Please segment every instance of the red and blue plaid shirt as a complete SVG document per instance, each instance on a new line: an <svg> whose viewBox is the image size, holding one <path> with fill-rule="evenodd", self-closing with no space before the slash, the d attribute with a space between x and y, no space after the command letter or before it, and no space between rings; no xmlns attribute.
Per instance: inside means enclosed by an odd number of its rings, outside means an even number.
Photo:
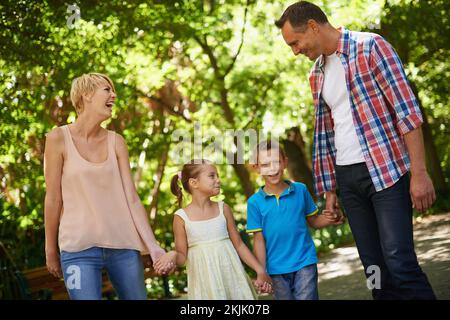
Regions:
<svg viewBox="0 0 450 320"><path fill-rule="evenodd" d="M341 36L336 53L340 58L346 74L346 85L349 92L353 121L366 164L376 191L382 190L395 184L410 168L410 161L403 138L404 134L419 127L423 120L417 101L408 83L401 61L393 48L387 41L377 34L353 32L340 27ZM324 70L325 60L323 54L315 63L310 74L310 82L315 108L315 120L313 154L314 191L319 195L327 191L336 190L335 167L336 151L334 140L334 126L331 111L325 102L321 94L324 78Z"/></svg>

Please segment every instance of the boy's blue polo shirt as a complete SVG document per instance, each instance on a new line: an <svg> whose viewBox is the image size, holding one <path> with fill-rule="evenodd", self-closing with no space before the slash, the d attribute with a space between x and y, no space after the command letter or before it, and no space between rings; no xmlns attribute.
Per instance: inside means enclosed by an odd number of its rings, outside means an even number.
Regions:
<svg viewBox="0 0 450 320"><path fill-rule="evenodd" d="M317 263L317 258L315 246L307 226L306 216L317 214L318 209L313 200L305 185L301 183L286 181L289 187L282 192L278 199L273 195L268 194L261 188L254 195L250 197L247 203L247 232L250 233L261 231L265 240L266 252L266 267L268 274L282 274L295 272L306 266Z"/></svg>

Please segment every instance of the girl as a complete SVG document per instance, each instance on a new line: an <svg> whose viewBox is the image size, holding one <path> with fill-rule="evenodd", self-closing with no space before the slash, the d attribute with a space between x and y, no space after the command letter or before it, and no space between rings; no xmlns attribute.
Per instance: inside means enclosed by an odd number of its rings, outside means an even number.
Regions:
<svg viewBox="0 0 450 320"><path fill-rule="evenodd" d="M185 164L181 172L173 177L171 183L171 192L177 196L179 205L182 205L182 191L178 183L179 179L184 189L192 195L192 201L188 206L175 212L173 227L175 238L175 250L167 253L154 265L157 272L164 272L173 265L182 266L187 262L188 286L188 299L236 300L243 299L255 299L256 295L239 257L257 273L256 287L263 292L271 292L271 280L261 265L242 241L235 225L233 215L228 205L221 202L213 202L210 198L220 193L220 182L216 168L212 163L206 160L193 160L190 164Z"/></svg>

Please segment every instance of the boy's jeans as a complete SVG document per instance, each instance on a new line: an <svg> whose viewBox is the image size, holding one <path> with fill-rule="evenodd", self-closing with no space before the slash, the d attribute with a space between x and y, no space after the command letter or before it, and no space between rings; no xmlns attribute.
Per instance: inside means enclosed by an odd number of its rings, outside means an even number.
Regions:
<svg viewBox="0 0 450 320"><path fill-rule="evenodd" d="M61 252L61 265L67 290L71 299L78 300L100 300L102 297L102 269L105 268L112 283L120 299L133 300L144 300L147 298L144 280L144 269L142 259L139 251L130 249L113 249L93 247L88 249L77 252Z"/></svg>
<svg viewBox="0 0 450 320"><path fill-rule="evenodd" d="M295 272L277 275L271 275L272 281L273 283L274 299L279 300L318 300L318 289L317 285L318 279L317 264L311 264Z"/></svg>

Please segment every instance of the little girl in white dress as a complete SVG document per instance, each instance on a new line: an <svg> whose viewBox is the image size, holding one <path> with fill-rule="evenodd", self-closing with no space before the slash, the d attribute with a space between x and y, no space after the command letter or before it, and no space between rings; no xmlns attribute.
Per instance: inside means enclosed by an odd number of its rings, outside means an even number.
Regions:
<svg viewBox="0 0 450 320"><path fill-rule="evenodd" d="M173 224L173 229L175 237L175 250L169 252L155 263L155 271L167 270L168 266L173 265L182 266L186 263L188 280L188 299L205 300L231 300L256 299L257 295L241 262L240 258L257 273L255 285L260 292L271 292L271 280L266 271L243 242L236 227L232 213L229 207L222 202L214 202L209 199L220 193L220 181L215 166L206 160L194 160L188 164L184 165L182 171L172 178L171 190L176 195L181 207L182 191L178 183L180 179L184 189L192 195L192 202L183 209L179 209L175 214Z"/></svg>

